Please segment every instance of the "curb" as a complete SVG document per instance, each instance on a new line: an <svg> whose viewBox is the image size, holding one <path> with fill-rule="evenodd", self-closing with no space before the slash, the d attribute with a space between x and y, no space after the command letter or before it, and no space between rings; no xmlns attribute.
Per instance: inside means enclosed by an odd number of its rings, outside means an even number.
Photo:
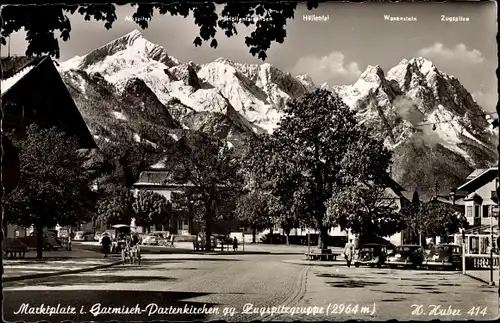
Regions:
<svg viewBox="0 0 500 323"><path fill-rule="evenodd" d="M486 280L469 274L465 273L465 276L467 276L473 279L488 285L491 286L489 280ZM497 284L494 281L495 285Z"/></svg>
<svg viewBox="0 0 500 323"><path fill-rule="evenodd" d="M120 260L111 263L105 264L84 268L54 272L34 274L18 276L7 277L3 277L3 282L8 282L40 278L63 275L80 273L85 272L91 271L99 269L108 268L122 263L122 261Z"/></svg>
<svg viewBox="0 0 500 323"><path fill-rule="evenodd" d="M323 261L312 262L303 262L291 260L283 260L280 262L293 265L310 266L334 267L341 266L347 266L347 263L344 261L337 261L335 262L331 261L327 262Z"/></svg>

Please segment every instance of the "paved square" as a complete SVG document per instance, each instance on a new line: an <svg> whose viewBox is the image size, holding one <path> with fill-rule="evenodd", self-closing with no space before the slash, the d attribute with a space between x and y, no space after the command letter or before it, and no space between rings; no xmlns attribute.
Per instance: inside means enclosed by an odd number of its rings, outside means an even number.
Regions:
<svg viewBox="0 0 500 323"><path fill-rule="evenodd" d="M224 319L229 321L274 320L284 321L297 320L311 321L360 319L365 320L433 320L488 320L496 318L498 313L498 297L495 289L457 272L447 272L357 268L348 268L340 263L331 267L298 265L285 262L286 260L303 258L301 255L204 255L173 254L169 255L144 255L144 263L140 266L124 265L76 275L66 275L42 279L5 283L4 300L5 319L9 321L70 320L76 321L89 320L100 321L115 320L209 320ZM56 307L52 315L31 314L28 308L43 305ZM66 313L60 309L67 306L76 308L73 313ZM310 310L309 316L298 312ZM134 310L137 306L141 311Z"/></svg>

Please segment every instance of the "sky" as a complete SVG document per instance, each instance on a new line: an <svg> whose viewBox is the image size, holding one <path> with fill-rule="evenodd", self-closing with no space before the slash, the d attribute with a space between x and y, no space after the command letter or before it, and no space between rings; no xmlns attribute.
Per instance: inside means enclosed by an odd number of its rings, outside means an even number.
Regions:
<svg viewBox="0 0 500 323"><path fill-rule="evenodd" d="M283 44L273 44L268 53L267 62L287 72L294 74L307 74L319 85L325 82L332 84L353 84L368 65L378 65L386 72L402 60L420 56L429 59L442 71L457 77L486 111L494 111L498 100L496 71L497 65L497 44L495 39L497 31L496 15L497 11L495 2L479 3L478 2L460 3L322 3L317 9L309 11L303 5L299 5L294 18L287 23L287 36ZM66 42L60 40L61 62L77 55L83 55L108 42L136 29L140 30L147 39L166 48L169 54L184 62L206 63L222 57L243 63L264 63L251 55L243 40L255 27L246 27L242 24L238 25L238 35L228 38L221 32L217 33L218 49L212 49L207 42L200 47L193 46L193 41L198 34L198 28L191 17L187 18L155 15L147 29L143 30L129 19L135 11L130 5L117 6L117 20L110 31L105 30L103 22L85 21L79 13L69 16L72 26L71 39ZM11 36L11 55L23 55L26 49L25 32L21 31ZM385 15L415 17L418 21L386 21ZM328 21L316 22L303 20L303 14L329 17ZM444 16L468 18L468 22L444 22L440 19Z"/></svg>

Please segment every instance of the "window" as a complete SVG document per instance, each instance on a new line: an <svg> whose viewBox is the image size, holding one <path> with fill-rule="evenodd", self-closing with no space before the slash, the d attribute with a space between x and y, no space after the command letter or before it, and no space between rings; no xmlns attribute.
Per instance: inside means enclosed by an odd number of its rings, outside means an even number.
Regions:
<svg viewBox="0 0 500 323"><path fill-rule="evenodd" d="M475 205L474 208L475 209L474 212L474 218L476 218L480 217L480 207L477 205Z"/></svg>
<svg viewBox="0 0 500 323"><path fill-rule="evenodd" d="M483 211L482 217L484 218L488 218L489 216L489 205L484 205L483 208L482 213Z"/></svg>
<svg viewBox="0 0 500 323"><path fill-rule="evenodd" d="M468 217L472 217L472 206L467 206L467 212L466 216Z"/></svg>

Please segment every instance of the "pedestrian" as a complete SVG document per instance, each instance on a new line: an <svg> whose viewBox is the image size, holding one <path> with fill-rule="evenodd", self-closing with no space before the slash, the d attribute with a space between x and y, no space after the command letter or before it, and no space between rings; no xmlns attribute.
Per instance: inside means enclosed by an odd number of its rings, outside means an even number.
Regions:
<svg viewBox="0 0 500 323"><path fill-rule="evenodd" d="M238 240L235 236L233 239L233 251L237 251L238 247Z"/></svg>
<svg viewBox="0 0 500 323"><path fill-rule="evenodd" d="M133 233L132 236L132 245L134 245L134 246L139 244L139 239L138 235Z"/></svg>
<svg viewBox="0 0 500 323"><path fill-rule="evenodd" d="M354 250L354 246L352 242L352 239L349 239L349 241L345 246L344 251L343 253L347 263L347 266L350 267L353 257Z"/></svg>
<svg viewBox="0 0 500 323"><path fill-rule="evenodd" d="M436 248L433 242L429 242L427 248L428 246L428 251L427 258L432 259L436 253Z"/></svg>
<svg viewBox="0 0 500 323"><path fill-rule="evenodd" d="M110 247L112 242L108 234L106 233L105 233L102 238L101 243L103 248L104 258L105 256L106 258L110 251Z"/></svg>
<svg viewBox="0 0 500 323"><path fill-rule="evenodd" d="M171 234L170 239L170 247L172 247L173 249L174 245L175 235L173 234Z"/></svg>

